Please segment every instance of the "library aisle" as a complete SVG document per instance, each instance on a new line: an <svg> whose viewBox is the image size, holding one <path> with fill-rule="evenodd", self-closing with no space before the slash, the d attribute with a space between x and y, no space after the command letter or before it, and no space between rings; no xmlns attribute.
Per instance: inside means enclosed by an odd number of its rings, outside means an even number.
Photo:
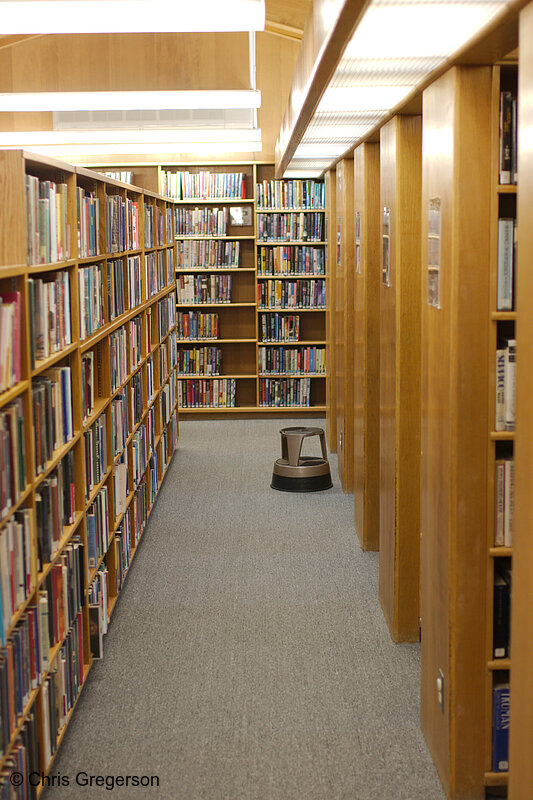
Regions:
<svg viewBox="0 0 533 800"><path fill-rule="evenodd" d="M269 488L273 460L279 456L279 427L307 422L272 420L180 421L180 445L163 485L104 641L105 660L95 663L50 775L68 777L70 785L47 789L43 798L109 798L109 787L79 787L76 774L112 776L158 776L159 787L114 787L112 797L175 800L441 800L444 796L419 726L419 645L392 643L378 603L378 553L362 552L353 529L353 498L341 492L334 455L330 455L334 484L332 491L303 495L277 493Z"/></svg>

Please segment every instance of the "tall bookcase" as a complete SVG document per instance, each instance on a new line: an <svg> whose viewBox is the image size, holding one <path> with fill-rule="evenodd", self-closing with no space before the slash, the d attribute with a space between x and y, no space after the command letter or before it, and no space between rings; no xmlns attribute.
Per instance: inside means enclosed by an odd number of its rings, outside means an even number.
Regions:
<svg viewBox="0 0 533 800"><path fill-rule="evenodd" d="M337 452L336 379L335 338L335 325L336 303L335 295L336 275L336 170L328 170L325 175L325 190L326 212L325 216L326 236L326 287L328 307L326 313L326 350L328 378L326 384L326 429L329 448L331 452Z"/></svg>
<svg viewBox="0 0 533 800"><path fill-rule="evenodd" d="M379 593L381 605L394 641L416 641L419 637L420 515L420 308L421 144L421 116L397 115L380 129L380 232L382 240L382 270L380 290L380 478Z"/></svg>
<svg viewBox="0 0 533 800"><path fill-rule="evenodd" d="M517 375L515 450L516 479L513 566L511 651L512 665L510 685L511 695L511 715L509 769L509 796L511 800L526 800L530 794L533 781L533 762L531 758L531 742L533 738L533 675L531 667L533 660L533 618L531 611L533 604L533 588L531 577L533 566L533 539L531 535L533 510L531 499L531 454L533 427L530 409L532 388L531 351L533 312L531 257L533 250L533 229L530 223L533 204L533 151L522 131L531 131L533 123L533 51L531 44L533 37L533 3L529 3L520 13L519 52L518 116L520 133L518 157L519 167L519 184L517 202L519 237L517 268L517 285L519 289L516 305Z"/></svg>
<svg viewBox="0 0 533 800"><path fill-rule="evenodd" d="M380 260L381 252L379 234L380 201L379 188L379 143L364 143L354 151L354 405L354 523L359 540L364 550L379 550L379 433L380 327L379 303L380 287Z"/></svg>
<svg viewBox="0 0 533 800"><path fill-rule="evenodd" d="M0 770L9 774L25 746L27 770L48 773L94 658L101 655L102 637L177 443L174 245L169 202L160 196L54 160L19 151L1 151L0 156L0 291L4 305L14 308L12 385L0 395L0 430L3 448L0 535L2 605L0 667L7 681L2 692L3 736Z"/></svg>
<svg viewBox="0 0 533 800"><path fill-rule="evenodd" d="M297 402L298 406L324 412L326 396L326 338L325 325L326 303L325 220L324 186L322 181L306 180L274 180L273 165L258 165L256 197L257 225L257 302L258 324L258 404L264 407L264 397L274 393L282 398L285 392L291 392L305 402ZM272 335L280 318L288 319L289 335ZM265 360L273 366L265 371ZM287 323L282 323L282 328L287 330Z"/></svg>
<svg viewBox="0 0 533 800"><path fill-rule="evenodd" d="M336 240L335 257L336 261L335 302L335 341L337 442L338 470L343 490L347 492L353 491L354 451L353 433L354 419L353 407L354 375L353 365L354 313L353 296L354 278L353 271L354 263L353 166L353 159L342 159L336 166L336 213L335 230Z"/></svg>

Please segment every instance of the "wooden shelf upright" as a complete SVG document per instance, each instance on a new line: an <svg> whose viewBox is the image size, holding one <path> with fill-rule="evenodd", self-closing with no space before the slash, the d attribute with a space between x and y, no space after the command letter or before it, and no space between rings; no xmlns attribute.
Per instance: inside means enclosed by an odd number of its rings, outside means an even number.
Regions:
<svg viewBox="0 0 533 800"><path fill-rule="evenodd" d="M487 446L488 440L490 367L495 362L488 357L491 217L491 108L492 74L490 67L453 67L423 93L423 114L422 321L422 415L421 510L422 562L421 609L422 631L421 718L424 734L449 800L484 798L486 759L486 677L492 679L487 670L486 623L487 614L486 575L488 493Z"/></svg>
<svg viewBox="0 0 533 800"><path fill-rule="evenodd" d="M335 231L336 243L335 250L336 270L335 293L335 344L337 431L338 471L344 493L353 491L354 450L353 433L353 374L354 308L353 302L354 230L353 199L354 201L353 178L354 163L352 159L343 159L336 166L336 204Z"/></svg>
<svg viewBox="0 0 533 800"><path fill-rule="evenodd" d="M380 555L379 595L381 604L393 641L417 641L419 637L420 474L420 263L421 155L421 117L397 115L380 129L381 236L383 253L380 300Z"/></svg>
<svg viewBox="0 0 533 800"><path fill-rule="evenodd" d="M354 271L354 524L363 550L379 550L379 395L380 373L380 318L379 305L381 274L381 249L380 244L379 143L364 143L354 150L354 238L355 246Z"/></svg>
<svg viewBox="0 0 533 800"><path fill-rule="evenodd" d="M337 422L336 399L336 356L335 333L336 307L335 293L336 277L336 170L328 170L325 174L325 191L326 213L325 217L326 235L326 291L328 306L326 313L326 349L327 369L326 394L326 433L328 445L330 452L337 452Z"/></svg>
<svg viewBox="0 0 533 800"><path fill-rule="evenodd" d="M510 684L511 713L509 767L509 800L528 800L533 784L533 761L531 757L533 737L533 603L533 522L532 481L533 421L531 413L531 400L533 389L533 353L530 345L533 340L533 291L531 261L533 250L533 228L531 224L533 205L533 150L529 139L533 125L533 5L531 1L520 13L519 36L518 124L519 122L517 220L519 235L518 247L516 320L517 376L515 449L514 454L516 475L515 486L511 620L511 654L512 664Z"/></svg>

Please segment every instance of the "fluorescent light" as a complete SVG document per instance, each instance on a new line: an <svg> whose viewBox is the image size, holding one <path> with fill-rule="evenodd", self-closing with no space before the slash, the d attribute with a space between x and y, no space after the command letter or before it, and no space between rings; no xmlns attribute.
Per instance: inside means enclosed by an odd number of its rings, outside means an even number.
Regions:
<svg viewBox="0 0 533 800"><path fill-rule="evenodd" d="M143 142L145 143L114 144L111 151L109 144L81 144L31 145L31 151L38 154L61 158L89 156L125 155L161 154L172 154L179 156L186 154L203 155L208 154L252 152L260 152L262 148L262 142L186 142L180 143L172 142ZM9 145L5 149L19 149L21 145Z"/></svg>
<svg viewBox="0 0 533 800"><path fill-rule="evenodd" d="M310 169L302 170L295 169L291 166L283 173L283 178L296 178L294 179L303 178L318 178L322 176L323 170L314 170Z"/></svg>
<svg viewBox="0 0 533 800"><path fill-rule="evenodd" d="M35 34L141 32L262 31L265 25L265 0L195 0L191 2L181 2L175 0L77 0L0 0L1 34Z"/></svg>
<svg viewBox="0 0 533 800"><path fill-rule="evenodd" d="M213 129L202 130L181 129L111 130L71 130L12 132L0 132L0 146L30 147L43 145L48 146L96 144L118 145L153 143L177 144L186 143L212 143L223 144L236 142L253 144L261 142L261 129Z"/></svg>
<svg viewBox="0 0 533 800"><path fill-rule="evenodd" d="M327 124L322 125L313 120L312 124L308 128L300 145L304 143L309 143L316 140L324 140L334 142L341 140L344 144L345 140L349 143L365 135L373 125Z"/></svg>
<svg viewBox="0 0 533 800"><path fill-rule="evenodd" d="M488 2L469 2L465 0L461 2L401 2L390 1L382 4L374 0L365 13L343 55L343 59L354 58L358 59L431 58L445 58L457 50L497 13L506 5L505 0Z"/></svg>
<svg viewBox="0 0 533 800"><path fill-rule="evenodd" d="M346 151L347 147L344 143L324 142L310 142L302 141L299 145L292 159L310 159L335 158L341 155Z"/></svg>
<svg viewBox="0 0 533 800"><path fill-rule="evenodd" d="M261 104L261 93L257 90L201 90L197 91L143 91L63 92L0 93L0 112L41 111L139 110L186 109L214 109L259 108ZM0 12L2 4L0 0Z"/></svg>
<svg viewBox="0 0 533 800"><path fill-rule="evenodd" d="M389 86L378 85L376 86L354 86L327 88L317 108L317 112L334 111L364 111L387 110L392 108L409 94L414 89L412 85Z"/></svg>

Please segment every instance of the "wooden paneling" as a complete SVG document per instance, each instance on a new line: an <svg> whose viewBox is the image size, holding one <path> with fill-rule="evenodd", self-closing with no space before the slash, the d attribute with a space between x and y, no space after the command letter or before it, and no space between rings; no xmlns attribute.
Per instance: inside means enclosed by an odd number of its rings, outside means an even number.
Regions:
<svg viewBox="0 0 533 800"><path fill-rule="evenodd" d="M324 176L325 186L326 210L325 220L326 228L326 296L327 300L326 323L326 357L328 377L326 383L326 434L329 452L337 452L337 419L336 396L336 335L335 331L336 309L335 289L336 285L336 246L335 242L336 230L336 171L327 171Z"/></svg>
<svg viewBox="0 0 533 800"><path fill-rule="evenodd" d="M519 116L519 160L518 225L519 235L517 289L517 377L515 463L515 504L511 652L512 663L511 678L511 714L509 774L510 800L526 800L531 796L533 781L532 743L533 739L533 543L533 504L532 500L533 468L531 455L533 451L533 420L531 412L531 399L533 395L533 276L531 268L531 258L533 251L533 227L531 223L533 206L533 143L531 135L533 122L533 2L520 14Z"/></svg>
<svg viewBox="0 0 533 800"><path fill-rule="evenodd" d="M420 296L421 264L420 241L421 192L421 117L397 116L381 129L380 161L381 208L390 208L390 285L381 284L380 293L380 566L379 588L380 601L392 638L396 641L418 641L419 578L420 416Z"/></svg>
<svg viewBox="0 0 533 800"><path fill-rule="evenodd" d="M336 246L335 325L336 351L335 355L336 375L337 437L338 471L344 493L353 491L353 340L354 336L353 319L353 260L354 256L353 227L353 160L343 160L336 165L336 221L335 228Z"/></svg>
<svg viewBox="0 0 533 800"><path fill-rule="evenodd" d="M29 38L10 47L0 48L0 92L26 91L150 90L181 89L246 89L250 87L248 35L244 33L161 34L119 34L55 35ZM224 155L221 161L273 160L276 140L287 102L298 51L298 42L265 33L258 33L256 39L256 72L257 88L262 92L262 105L258 112L258 123L262 130L263 151ZM0 130L48 130L53 128L52 113L0 113ZM110 153L106 163L145 161L172 163L181 158L175 153L162 153L147 157L141 153L137 156L118 157ZM201 154L204 161L220 159L218 152ZM102 154L93 158L85 158L84 163L102 163ZM198 160L198 155L192 154L183 160Z"/></svg>
<svg viewBox="0 0 533 800"><path fill-rule="evenodd" d="M379 144L364 144L354 150L354 238L356 250L354 261L354 503L354 520L356 531L364 550L379 550L379 395L380 373L380 326L379 303L381 275L379 167ZM357 214L360 220L360 254L358 267L357 248Z"/></svg>
<svg viewBox="0 0 533 800"><path fill-rule="evenodd" d="M274 161L275 144L289 95L292 76L296 62L298 50L298 42L280 38L268 33L258 33L256 37L256 54L257 88L261 90L261 107L258 112L258 123L261 130L263 148L262 152L257 154L258 159L268 161Z"/></svg>
<svg viewBox="0 0 533 800"><path fill-rule="evenodd" d="M489 67L453 68L423 93L423 151L422 410L421 520L422 545L421 596L422 639L421 714L423 730L443 784L450 798L484 798L485 667L485 550L487 534L488 332L489 319L491 71ZM427 305L427 222L429 201L438 198L441 204L440 309ZM436 684L440 668L444 677L444 710L439 707Z"/></svg>

